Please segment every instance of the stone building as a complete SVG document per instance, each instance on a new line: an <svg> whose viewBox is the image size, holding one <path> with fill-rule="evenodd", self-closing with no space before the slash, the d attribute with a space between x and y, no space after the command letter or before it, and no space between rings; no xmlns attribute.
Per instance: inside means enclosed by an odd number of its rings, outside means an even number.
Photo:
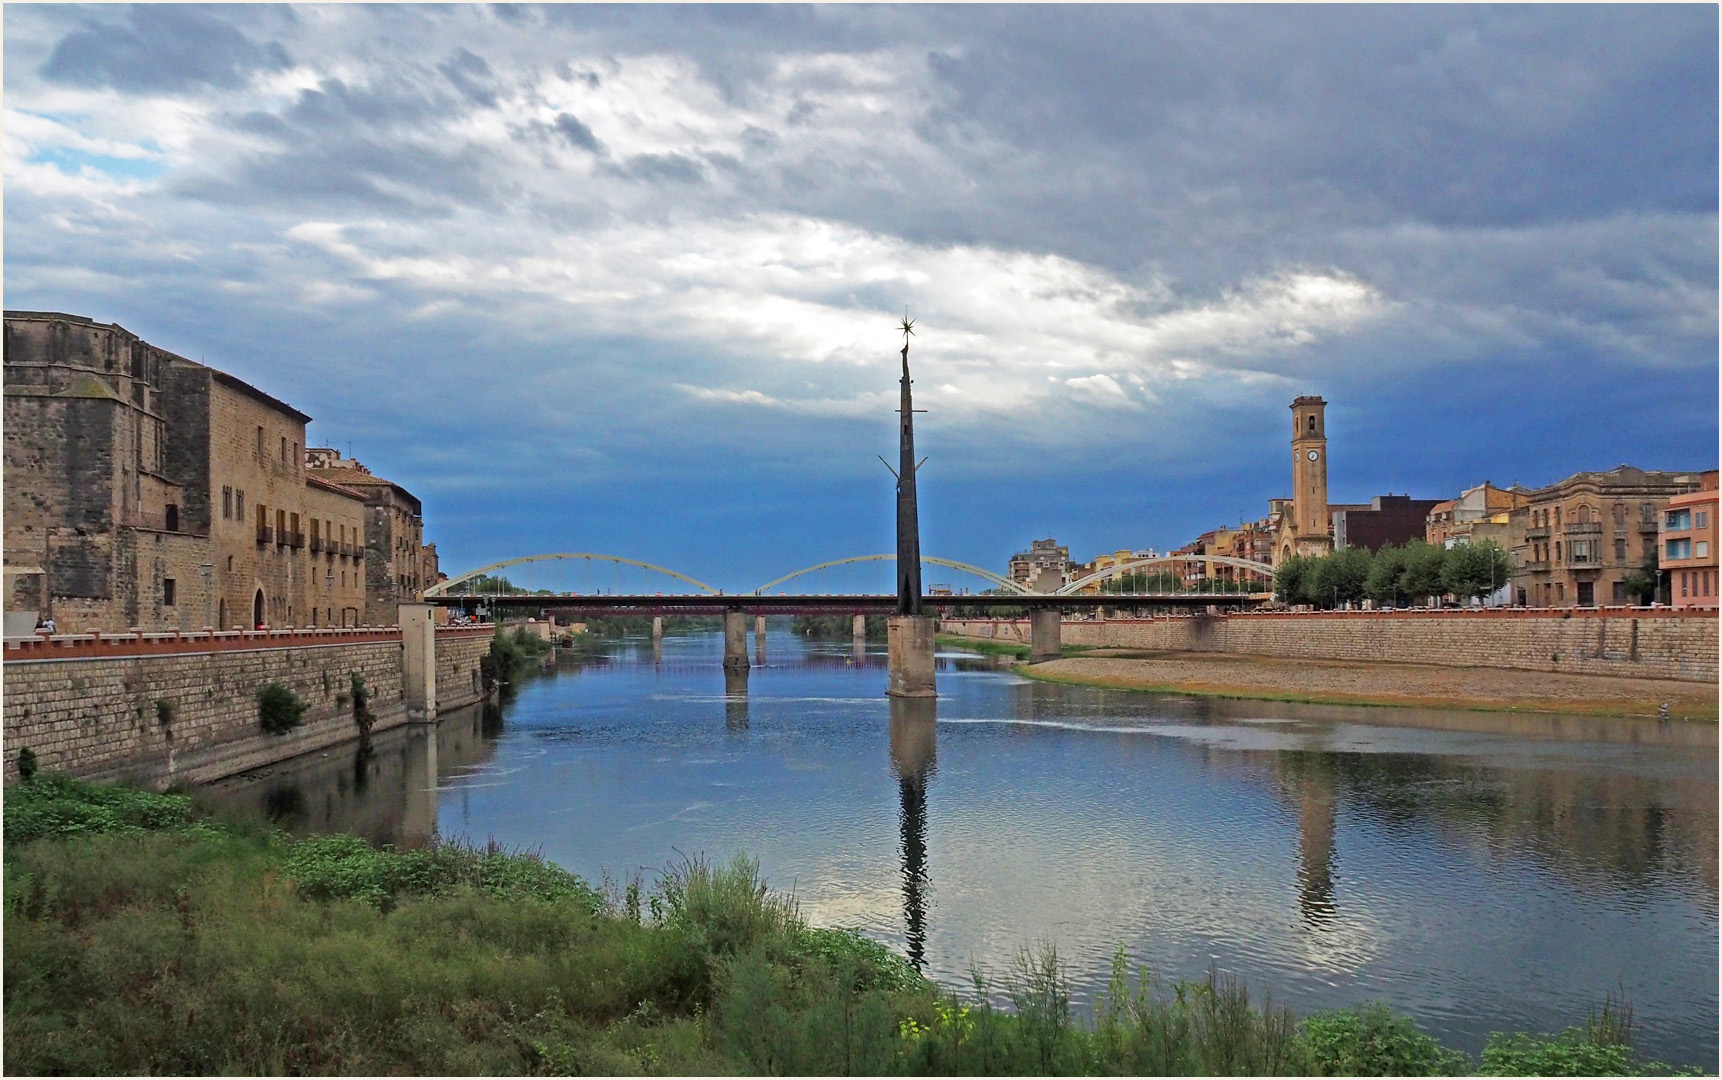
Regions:
<svg viewBox="0 0 1722 1080"><path fill-rule="evenodd" d="M1327 441L1325 435L1325 401L1318 396L1300 396L1290 405L1293 416L1292 451L1293 494L1288 506L1280 515L1275 536L1274 565L1278 565L1294 555L1321 556L1333 551L1327 477Z"/></svg>
<svg viewBox="0 0 1722 1080"><path fill-rule="evenodd" d="M1670 603L1675 607L1717 607L1722 581L1718 579L1717 525L1718 495L1717 472L1713 470L1700 476L1700 490L1675 496L1664 505L1660 517L1659 545L1660 565Z"/></svg>
<svg viewBox="0 0 1722 1080"><path fill-rule="evenodd" d="M421 502L401 485L375 475L357 460L343 458L333 448L312 448L306 460L312 473L340 486L361 493L366 504L365 621L393 620L396 605L421 598L426 581Z"/></svg>
<svg viewBox="0 0 1722 1080"><path fill-rule="evenodd" d="M170 370L179 359L114 326L100 326L85 318L54 313L6 312L4 325L5 517L4 556L7 612L35 612L63 629L202 626L212 617L209 536L186 516L188 492L172 470L164 397Z"/></svg>
<svg viewBox="0 0 1722 1080"><path fill-rule="evenodd" d="M60 313L11 311L5 313L5 548L7 611L51 616L62 631L353 624L393 624L395 612L366 611L364 577L367 510L362 493L308 478L304 457L306 414L233 376L152 346L120 327Z"/></svg>
<svg viewBox="0 0 1722 1080"><path fill-rule="evenodd" d="M1510 511L1508 530L1514 566L1515 603L1532 607L1591 606L1632 603L1625 581L1655 555L1662 509L1673 497L1702 488L1704 473L1649 471L1623 465L1607 471L1578 473L1556 484L1528 494L1523 507Z"/></svg>

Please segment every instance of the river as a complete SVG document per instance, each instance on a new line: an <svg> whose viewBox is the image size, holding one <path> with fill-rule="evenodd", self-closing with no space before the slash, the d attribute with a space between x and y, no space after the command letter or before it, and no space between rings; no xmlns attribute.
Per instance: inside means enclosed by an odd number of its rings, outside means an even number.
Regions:
<svg viewBox="0 0 1722 1080"><path fill-rule="evenodd" d="M439 835L533 850L595 882L652 884L657 870L686 856L754 855L773 887L793 891L810 923L855 928L907 954L944 985L968 989L973 968L1001 981L1019 950L1050 941L1066 964L1079 1005L1102 989L1117 945L1163 980L1199 978L1215 967L1300 1012L1378 1000L1415 1017L1426 1031L1475 1053L1492 1030L1555 1030L1577 1023L1611 991L1634 1005L1638 1046L1656 1058L1715 1071L1718 1060L1718 727L1672 722L1230 701L1070 687L1025 680L987 658L940 653L938 702L887 702L883 647L811 642L773 630L751 675L725 679L717 633L614 642L596 659L563 658L500 706L449 713L436 728L388 732L367 760L338 749L210 786L217 800L259 808L295 832L346 831L405 846Z"/></svg>

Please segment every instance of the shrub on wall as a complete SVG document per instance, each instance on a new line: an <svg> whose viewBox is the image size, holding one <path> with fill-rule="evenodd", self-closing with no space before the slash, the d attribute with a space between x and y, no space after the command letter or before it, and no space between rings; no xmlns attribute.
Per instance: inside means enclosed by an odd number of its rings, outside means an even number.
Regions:
<svg viewBox="0 0 1722 1080"><path fill-rule="evenodd" d="M272 682L262 687L258 693L259 717L261 728L269 734L283 733L299 725L307 704L291 691L279 683Z"/></svg>

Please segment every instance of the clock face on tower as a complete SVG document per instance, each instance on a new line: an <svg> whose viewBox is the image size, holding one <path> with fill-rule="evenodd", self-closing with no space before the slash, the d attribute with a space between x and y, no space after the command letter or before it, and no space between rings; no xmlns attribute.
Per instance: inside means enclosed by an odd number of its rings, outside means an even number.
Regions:
<svg viewBox="0 0 1722 1080"><path fill-rule="evenodd" d="M1317 450L1312 449L1307 451L1306 457L1310 462L1314 462L1318 460L1319 454Z"/></svg>

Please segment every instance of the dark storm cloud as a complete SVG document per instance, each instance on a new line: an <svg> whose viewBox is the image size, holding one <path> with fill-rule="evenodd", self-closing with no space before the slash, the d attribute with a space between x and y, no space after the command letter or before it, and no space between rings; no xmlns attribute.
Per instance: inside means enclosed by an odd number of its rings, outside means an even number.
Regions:
<svg viewBox="0 0 1722 1080"><path fill-rule="evenodd" d="M603 147L590 128L570 113L559 113L553 125L555 131L572 146L590 151L595 154L603 154Z"/></svg>
<svg viewBox="0 0 1722 1080"><path fill-rule="evenodd" d="M191 5L150 5L130 8L121 23L91 23L62 37L41 69L45 79L84 86L107 86L126 91L184 91L203 86L231 89L245 84L254 73L285 69L291 62L285 49L277 42L257 43L207 9Z"/></svg>
<svg viewBox="0 0 1722 1080"><path fill-rule="evenodd" d="M469 101L486 108L494 108L497 102L496 93L486 85L492 78L491 68L483 58L461 47L446 61L438 65L438 69Z"/></svg>

